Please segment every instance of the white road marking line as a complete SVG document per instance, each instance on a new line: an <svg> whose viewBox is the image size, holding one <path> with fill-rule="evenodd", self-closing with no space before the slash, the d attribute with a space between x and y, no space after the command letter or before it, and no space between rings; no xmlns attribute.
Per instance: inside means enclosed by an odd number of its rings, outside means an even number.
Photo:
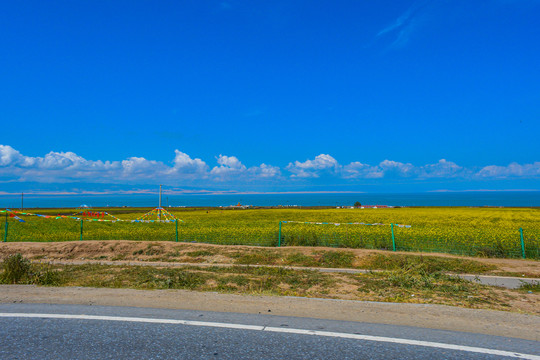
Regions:
<svg viewBox="0 0 540 360"><path fill-rule="evenodd" d="M24 318L72 319L85 320L92 320L145 323L164 324L172 324L192 326L200 326L270 332L330 337L351 339L409 345L420 346L452 350L478 353L510 357L523 359L540 360L540 356L492 349L450 344L406 339L346 333L288 328L267 327L263 326L227 323L207 322L185 320L150 318L86 315L58 314L20 313L0 313L0 318L7 318L11 317Z"/></svg>

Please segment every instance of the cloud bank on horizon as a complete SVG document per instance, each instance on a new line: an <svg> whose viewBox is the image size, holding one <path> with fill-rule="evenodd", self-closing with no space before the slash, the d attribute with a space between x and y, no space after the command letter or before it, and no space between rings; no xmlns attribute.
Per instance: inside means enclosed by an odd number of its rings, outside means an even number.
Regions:
<svg viewBox="0 0 540 360"><path fill-rule="evenodd" d="M341 184L356 184L359 180L368 181L380 181L386 179L399 179L403 181L422 181L432 179L448 180L455 179L470 181L502 179L540 179L540 161L527 164L511 163L507 166L489 165L474 167L463 167L444 158L433 164L417 165L389 160L384 160L374 166L357 161L346 164L341 164L329 154L321 154L305 161L292 161L282 168L264 163L249 167L245 165L235 156L219 155L216 159L217 165L212 167L200 158L193 158L187 154L175 149L175 156L169 164L140 157L130 157L122 161L106 160L88 160L72 152L50 152L41 157L26 156L9 145L0 145L0 182L75 183L79 182L94 183L154 184L161 183L177 185L201 185L224 184L241 187L245 184L255 182L287 185L300 182L308 184L321 178L332 179Z"/></svg>

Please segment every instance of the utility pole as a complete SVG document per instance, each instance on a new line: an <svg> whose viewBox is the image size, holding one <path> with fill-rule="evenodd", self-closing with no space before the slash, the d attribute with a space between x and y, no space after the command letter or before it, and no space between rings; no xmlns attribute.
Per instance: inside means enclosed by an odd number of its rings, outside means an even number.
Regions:
<svg viewBox="0 0 540 360"><path fill-rule="evenodd" d="M4 236L4 242L7 242L8 230L8 212L6 208L5 219Z"/></svg>
<svg viewBox="0 0 540 360"><path fill-rule="evenodd" d="M159 207L158 212L159 210L159 219L161 222L161 215L162 209L161 211L162 205L162 185L160 185L159 196Z"/></svg>

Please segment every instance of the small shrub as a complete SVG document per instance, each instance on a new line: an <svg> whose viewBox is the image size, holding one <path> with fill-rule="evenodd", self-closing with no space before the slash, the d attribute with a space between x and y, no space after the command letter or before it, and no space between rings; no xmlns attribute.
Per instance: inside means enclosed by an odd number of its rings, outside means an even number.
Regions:
<svg viewBox="0 0 540 360"><path fill-rule="evenodd" d="M2 265L4 271L0 280L3 283L11 284L15 284L23 282L28 280L30 273L31 265L29 260L25 258L19 253L12 255L7 257L3 262L3 267Z"/></svg>
<svg viewBox="0 0 540 360"><path fill-rule="evenodd" d="M48 268L41 272L35 275L35 277L32 282L33 283L37 285L55 286L59 286L63 283L63 279L60 273L60 272Z"/></svg>

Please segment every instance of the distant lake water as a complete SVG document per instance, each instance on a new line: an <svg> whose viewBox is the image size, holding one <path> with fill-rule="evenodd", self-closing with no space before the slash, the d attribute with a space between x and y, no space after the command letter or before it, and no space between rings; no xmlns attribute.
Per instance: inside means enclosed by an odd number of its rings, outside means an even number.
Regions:
<svg viewBox="0 0 540 360"><path fill-rule="evenodd" d="M163 195L163 206L181 206L214 207L234 205L273 206L283 205L287 206L351 206L357 201L363 204L376 205L403 206L493 206L516 207L540 207L540 191L530 192L491 192L449 192L376 194L372 193L322 194L281 194L195 195ZM119 206L142 207L152 207L158 205L158 195L112 195L108 196L94 195L46 196L24 195L24 208L39 208L78 207L84 204L94 207ZM20 196L13 196L0 196L0 208L20 208L21 202Z"/></svg>

